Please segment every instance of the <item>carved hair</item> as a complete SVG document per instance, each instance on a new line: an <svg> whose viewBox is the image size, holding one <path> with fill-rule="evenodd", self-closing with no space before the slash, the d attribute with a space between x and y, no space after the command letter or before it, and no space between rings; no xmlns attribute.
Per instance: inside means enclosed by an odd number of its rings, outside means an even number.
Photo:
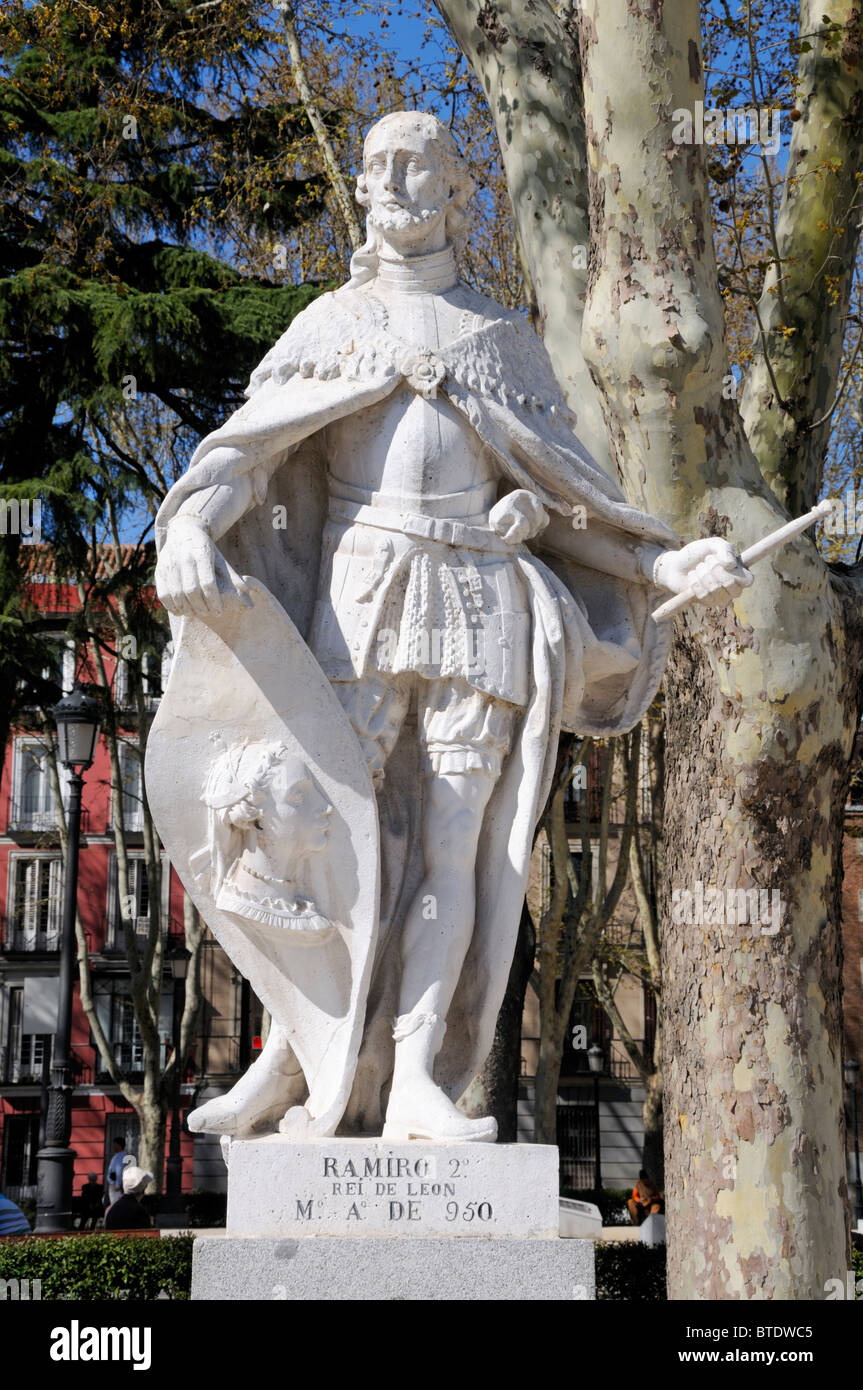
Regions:
<svg viewBox="0 0 863 1390"><path fill-rule="evenodd" d="M383 127L408 120L425 136L432 141L450 179L451 199L447 210L445 226L447 237L458 255L466 240L469 226L468 206L475 190L475 184L448 128L433 114L420 112L394 112L384 117L367 132L364 144L364 168L357 181L355 200L366 209L370 201L365 171L366 151L373 136ZM378 270L381 235L379 229L367 218L367 240L353 255L350 264L350 279L343 288L354 289L374 278Z"/></svg>
<svg viewBox="0 0 863 1390"><path fill-rule="evenodd" d="M229 748L218 757L210 769L201 799L209 809L208 826L212 857L214 892L223 881L229 867L242 852L246 834L261 828L262 795L275 766L291 754L284 742L250 743L241 742Z"/></svg>

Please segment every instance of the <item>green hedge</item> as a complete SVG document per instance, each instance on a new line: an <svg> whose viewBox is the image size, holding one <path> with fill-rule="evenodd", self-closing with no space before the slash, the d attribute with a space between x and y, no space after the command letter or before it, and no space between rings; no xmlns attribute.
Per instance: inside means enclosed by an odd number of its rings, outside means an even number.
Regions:
<svg viewBox="0 0 863 1390"><path fill-rule="evenodd" d="M637 1242L597 1242L595 1246L597 1300L634 1301L666 1300L666 1245L650 1247ZM852 1266L857 1280L863 1279L863 1248L852 1252Z"/></svg>
<svg viewBox="0 0 863 1390"><path fill-rule="evenodd" d="M193 1236L153 1238L119 1237L97 1234L66 1239L46 1240L35 1237L17 1241L0 1242L0 1279L40 1279L42 1300L99 1301L126 1298L144 1301L156 1299L162 1292L179 1301L190 1297ZM597 1299L609 1301L658 1301L666 1299L666 1247L630 1242L595 1242ZM863 1251L853 1251L853 1267L857 1278L863 1278Z"/></svg>
<svg viewBox="0 0 863 1390"><path fill-rule="evenodd" d="M98 1301L120 1299L151 1301L162 1295L183 1301L190 1297L193 1236L159 1238L97 1234L45 1240L37 1236L20 1240L0 1242L0 1279L39 1280L42 1300Z"/></svg>
<svg viewBox="0 0 863 1390"><path fill-rule="evenodd" d="M597 1300L650 1301L666 1300L666 1245L648 1246L635 1241L620 1242L595 1242Z"/></svg>

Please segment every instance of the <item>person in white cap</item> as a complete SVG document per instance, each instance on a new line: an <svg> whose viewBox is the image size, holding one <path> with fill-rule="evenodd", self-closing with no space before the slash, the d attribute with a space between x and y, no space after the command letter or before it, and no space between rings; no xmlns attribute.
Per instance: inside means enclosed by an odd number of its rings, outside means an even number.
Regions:
<svg viewBox="0 0 863 1390"><path fill-rule="evenodd" d="M105 1217L105 1230L130 1230L150 1227L151 1221L139 1199L153 1178L151 1173L131 1163L122 1173L123 1194L108 1210Z"/></svg>

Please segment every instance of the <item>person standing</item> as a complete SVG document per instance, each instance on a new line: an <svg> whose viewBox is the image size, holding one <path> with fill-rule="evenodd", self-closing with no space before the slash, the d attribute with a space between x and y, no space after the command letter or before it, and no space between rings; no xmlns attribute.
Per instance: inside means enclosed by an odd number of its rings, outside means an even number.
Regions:
<svg viewBox="0 0 863 1390"><path fill-rule="evenodd" d="M81 1229L95 1228L98 1220L102 1216L103 1204L103 1191L96 1172L90 1172L88 1176L88 1180L83 1184L80 1199Z"/></svg>
<svg viewBox="0 0 863 1390"><path fill-rule="evenodd" d="M126 1152L126 1143L124 1137L118 1136L113 1139L114 1153L110 1161L107 1173L107 1204L109 1208L123 1195L122 1177L124 1168L135 1162L135 1157Z"/></svg>

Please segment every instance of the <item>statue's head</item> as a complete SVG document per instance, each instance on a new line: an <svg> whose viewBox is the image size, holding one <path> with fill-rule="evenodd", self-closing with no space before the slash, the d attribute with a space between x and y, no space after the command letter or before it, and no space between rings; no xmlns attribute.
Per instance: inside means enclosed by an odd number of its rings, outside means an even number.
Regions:
<svg viewBox="0 0 863 1390"><path fill-rule="evenodd" d="M384 117L369 130L364 143L363 170L357 181L356 199L367 211L369 238L352 263L352 284L360 283L375 273L381 235L402 255L418 255L431 244L440 226L444 227L446 240L458 250L466 236L468 223L467 210L475 185L447 127L433 115L421 112L395 112Z"/></svg>
<svg viewBox="0 0 863 1390"><path fill-rule="evenodd" d="M221 753L211 768L202 799L210 810L214 861L223 876L232 861L245 849L263 848L290 863L296 863L323 849L326 845L331 807L316 785L306 765L289 751L285 743L239 743Z"/></svg>

